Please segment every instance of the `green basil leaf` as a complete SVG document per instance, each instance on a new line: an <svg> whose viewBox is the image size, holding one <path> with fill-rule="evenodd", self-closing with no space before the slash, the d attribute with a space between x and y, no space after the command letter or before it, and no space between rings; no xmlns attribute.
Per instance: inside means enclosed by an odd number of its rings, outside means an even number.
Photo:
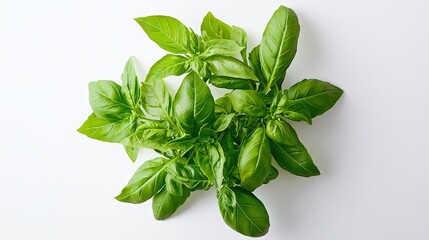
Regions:
<svg viewBox="0 0 429 240"><path fill-rule="evenodd" d="M119 195L115 197L118 201L132 203L136 204L144 202L153 196L163 187L166 174L165 169L168 164L168 160L160 157L147 161L141 165L130 180L126 187L124 187L122 191Z"/></svg>
<svg viewBox="0 0 429 240"><path fill-rule="evenodd" d="M230 113L232 114L223 114L219 115L215 121L213 126L213 130L217 132L221 132L225 130L230 124L235 115L235 113Z"/></svg>
<svg viewBox="0 0 429 240"><path fill-rule="evenodd" d="M200 57L205 58L217 55L229 56L233 56L239 53L243 50L243 47L237 44L235 41L226 39L212 39L214 40L207 41L205 44L205 50L200 56Z"/></svg>
<svg viewBox="0 0 429 240"><path fill-rule="evenodd" d="M314 164L311 157L308 152L304 146L299 140L297 135L294 129L287 123L281 120L274 119L267 122L266 128L266 132L267 136L271 139L271 152L277 162L279 166L295 175L307 177L311 176L320 175L318 168Z"/></svg>
<svg viewBox="0 0 429 240"><path fill-rule="evenodd" d="M157 44L163 49L172 53L181 54L189 53L193 53L192 45L191 41L192 35L188 28L184 25L178 20L172 17L166 16L149 16L135 19L137 23L141 26L151 40Z"/></svg>
<svg viewBox="0 0 429 240"><path fill-rule="evenodd" d="M303 107L307 108L312 118L322 114L334 106L343 93L343 91L339 88L326 82L315 79L306 79L292 86L288 91L288 95L290 104L293 104L298 102L302 104Z"/></svg>
<svg viewBox="0 0 429 240"><path fill-rule="evenodd" d="M219 142L214 142L213 144L209 145L197 152L197 156L196 156L195 160L197 164L201 169L204 174L210 181L213 184L218 188L222 185L223 179L223 173L224 165L226 160L224 152Z"/></svg>
<svg viewBox="0 0 429 240"><path fill-rule="evenodd" d="M259 237L264 235L268 232L270 224L269 220L269 216L262 202L253 194L239 187L227 188L229 187L225 187L217 194L219 207L223 218L227 225L236 231L247 236L254 237Z"/></svg>
<svg viewBox="0 0 429 240"><path fill-rule="evenodd" d="M279 174L278 170L273 166L272 165L268 175L264 181L264 182L262 183L267 184L271 181L277 178Z"/></svg>
<svg viewBox="0 0 429 240"><path fill-rule="evenodd" d="M265 129L262 127L258 127L246 138L242 146L238 159L238 167L241 179L241 186L247 190L254 191L258 187L262 185L269 173L271 166L271 156L269 139L267 137L265 133Z"/></svg>
<svg viewBox="0 0 429 240"><path fill-rule="evenodd" d="M175 179L175 176L173 176L167 172L168 174L166 175L165 182L166 189L169 194L177 196L181 196L185 194L187 187Z"/></svg>
<svg viewBox="0 0 429 240"><path fill-rule="evenodd" d="M202 40L201 36L197 35L192 28L190 28L191 38L191 46L193 51L192 51L193 53L198 55L201 54L204 49L204 44Z"/></svg>
<svg viewBox="0 0 429 240"><path fill-rule="evenodd" d="M177 121L186 132L196 135L202 126L206 124L212 124L215 113L215 106L213 97L206 83L195 73L190 73L185 78L178 90L174 99L173 107L175 111L175 116Z"/></svg>
<svg viewBox="0 0 429 240"><path fill-rule="evenodd" d="M198 166L190 164L183 164L179 162L174 163L176 164L171 164L167 169L168 174L176 181L190 189L192 191L198 190L200 189L207 190L211 187L211 183L200 169Z"/></svg>
<svg viewBox="0 0 429 240"><path fill-rule="evenodd" d="M220 56L215 56L207 59L208 64L209 62L210 69L214 75L219 76L223 76L235 78L247 79L255 81L259 81L255 75L250 67L246 65L242 62L232 57Z"/></svg>
<svg viewBox="0 0 429 240"><path fill-rule="evenodd" d="M151 122L146 122L138 126L134 133L124 139L121 143L127 146L134 147L139 147L152 148L160 150L164 150L166 143L170 140L165 123L156 121L149 121Z"/></svg>
<svg viewBox="0 0 429 240"><path fill-rule="evenodd" d="M255 85L254 81L253 81L246 79L235 78L222 76L214 76L209 79L209 83L219 88L232 89L240 89L251 90L255 89Z"/></svg>
<svg viewBox="0 0 429 240"><path fill-rule="evenodd" d="M259 80L260 86L259 84L259 88L266 86L267 82L264 75L263 75L261 67L260 58L259 51L260 53L260 45L258 45L250 52L249 56L249 60L252 67L253 71Z"/></svg>
<svg viewBox="0 0 429 240"><path fill-rule="evenodd" d="M207 78L211 76L211 72L210 72L208 64L206 61L199 59L201 58L196 57L190 61L190 68L200 76L203 77Z"/></svg>
<svg viewBox="0 0 429 240"><path fill-rule="evenodd" d="M218 113L223 113L227 114L232 112L232 106L231 102L228 97L224 96L219 98L215 101L215 112Z"/></svg>
<svg viewBox="0 0 429 240"><path fill-rule="evenodd" d="M235 90L227 94L227 96L231 102L234 110L239 113L245 113L253 117L263 117L267 115L267 109L266 105L264 101L258 92L251 90Z"/></svg>
<svg viewBox="0 0 429 240"><path fill-rule="evenodd" d="M294 121L304 121L311 125L312 123L312 118L311 114L309 110L303 102L299 102L294 101L294 102L289 103L286 108L282 111L282 115L285 117Z"/></svg>
<svg viewBox="0 0 429 240"><path fill-rule="evenodd" d="M170 194L166 189L166 187L164 187L153 197L152 208L154 217L158 220L164 220L173 215L178 208L185 203L185 202L190 195L190 193L189 189L186 189L181 196L178 196Z"/></svg>
<svg viewBox="0 0 429 240"><path fill-rule="evenodd" d="M186 135L179 138L174 139L168 142L165 147L167 149L182 150L186 150L192 148L197 140L197 139L189 135Z"/></svg>
<svg viewBox="0 0 429 240"><path fill-rule="evenodd" d="M126 101L123 96L121 92L121 86L114 82L109 80L102 80L98 81L89 83L89 99L91 107L93 110L95 115L99 118L107 120L111 122L115 122L127 118L131 115L131 108Z"/></svg>
<svg viewBox="0 0 429 240"><path fill-rule="evenodd" d="M244 62L247 66L247 33L241 28L236 26L232 26L232 28L230 32L230 36L231 40L234 40L237 44L243 48L240 52Z"/></svg>
<svg viewBox="0 0 429 240"><path fill-rule="evenodd" d="M215 39L230 39L230 35L231 27L225 23L218 19L214 17L214 15L210 12L208 12L206 16L204 18L202 23L201 28L202 37L204 41L207 41Z"/></svg>
<svg viewBox="0 0 429 240"><path fill-rule="evenodd" d="M113 142L118 143L127 137L133 132L135 128L135 124L128 118L126 118L116 122L110 122L106 120L98 118L93 112L84 123L78 130L81 133L91 138L107 142Z"/></svg>
<svg viewBox="0 0 429 240"><path fill-rule="evenodd" d="M167 54L155 63L150 69L145 82L158 81L170 76L179 76L185 73L189 68L189 59L179 55Z"/></svg>
<svg viewBox="0 0 429 240"><path fill-rule="evenodd" d="M169 119L172 113L171 105L172 101L171 96L167 87L164 81L159 80L155 81L143 82L141 88L142 96L141 94L142 101L142 105L146 112L150 115L163 119Z"/></svg>
<svg viewBox="0 0 429 240"><path fill-rule="evenodd" d="M134 162L137 160L139 149L139 147L124 146L126 152L130 159Z"/></svg>
<svg viewBox="0 0 429 240"><path fill-rule="evenodd" d="M132 106L134 109L138 107L140 99L140 84L137 76L135 70L133 60L131 57L127 62L123 73L121 77L122 81L122 86L121 90L122 94L130 106Z"/></svg>
<svg viewBox="0 0 429 240"><path fill-rule="evenodd" d="M282 5L274 14L267 25L263 35L260 47L260 59L262 72L267 80L267 87L270 87L278 83L280 83L284 80L286 71L293 59L296 53L300 28L297 16L293 10Z"/></svg>

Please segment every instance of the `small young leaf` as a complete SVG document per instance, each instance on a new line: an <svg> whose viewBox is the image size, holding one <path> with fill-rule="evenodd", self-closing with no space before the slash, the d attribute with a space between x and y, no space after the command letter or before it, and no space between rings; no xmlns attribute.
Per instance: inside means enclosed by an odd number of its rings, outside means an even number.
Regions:
<svg viewBox="0 0 429 240"><path fill-rule="evenodd" d="M264 182L262 183L267 184L271 181L277 178L279 174L278 170L273 166L272 165L268 175L264 181Z"/></svg>
<svg viewBox="0 0 429 240"><path fill-rule="evenodd" d="M249 56L249 60L252 67L253 71L259 80L260 83L259 88L263 88L267 83L267 81L265 78L265 77L262 72L260 60L260 54L259 56L260 49L260 45L258 45L250 52Z"/></svg>
<svg viewBox="0 0 429 240"><path fill-rule="evenodd" d="M126 152L130 159L134 162L137 160L139 149L139 147L124 146Z"/></svg>
<svg viewBox="0 0 429 240"><path fill-rule="evenodd" d="M232 89L238 89L251 90L255 89L255 85L254 81L253 81L246 79L235 78L222 76L214 76L209 79L209 83L219 88Z"/></svg>
<svg viewBox="0 0 429 240"><path fill-rule="evenodd" d="M135 19L137 23L141 26L151 40L158 44L161 48L172 53L181 54L189 53L193 53L191 41L192 35L188 28L184 25L178 20L172 17L166 16L149 16Z"/></svg>
<svg viewBox="0 0 429 240"><path fill-rule="evenodd" d="M235 115L235 113L230 113L232 114L222 114L219 116L217 118L214 123L213 127L214 131L218 132L222 132L223 131L228 127L232 120Z"/></svg>
<svg viewBox="0 0 429 240"><path fill-rule="evenodd" d="M205 50L200 56L203 58L205 58L217 55L228 56L233 56L243 50L243 47L239 45L234 41L233 40L221 39L215 39L209 41L205 43Z"/></svg>
<svg viewBox="0 0 429 240"><path fill-rule="evenodd" d="M122 81L122 86L121 90L122 94L130 106L135 109L137 107L140 100L140 84L138 80L138 78L135 72L134 65L132 58L130 58L127 62L123 73L121 77Z"/></svg>

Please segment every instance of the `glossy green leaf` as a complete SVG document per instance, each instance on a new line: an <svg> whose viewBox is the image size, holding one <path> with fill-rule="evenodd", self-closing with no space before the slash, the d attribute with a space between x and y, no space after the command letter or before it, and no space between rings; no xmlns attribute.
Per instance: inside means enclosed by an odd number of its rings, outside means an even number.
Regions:
<svg viewBox="0 0 429 240"><path fill-rule="evenodd" d="M179 138L174 139L168 142L165 147L166 149L185 150L192 148L197 140L197 138L195 138L189 135L186 135Z"/></svg>
<svg viewBox="0 0 429 240"><path fill-rule="evenodd" d="M266 184L267 184L271 181L277 178L279 174L278 170L273 166L272 165L268 175L267 176L263 183Z"/></svg>
<svg viewBox="0 0 429 240"><path fill-rule="evenodd" d="M98 118L93 112L84 123L78 130L81 133L91 138L107 142L116 142L116 143L120 142L134 132L134 123L128 118L115 122L110 122L106 120Z"/></svg>
<svg viewBox="0 0 429 240"><path fill-rule="evenodd" d="M138 169L130 180L126 187L124 187L121 193L116 197L115 197L118 201L132 203L136 204L144 202L153 196L163 187L166 174L165 168L168 166L168 160L160 157L144 162Z"/></svg>
<svg viewBox="0 0 429 240"><path fill-rule="evenodd" d="M130 159L134 162L137 160L139 149L139 147L124 146L126 152Z"/></svg>
<svg viewBox="0 0 429 240"><path fill-rule="evenodd" d="M152 121L150 122L146 122L139 125L133 134L124 139L121 143L127 146L134 147L141 147L152 148L162 150L164 150L166 144L170 139L168 136L168 130L164 122Z"/></svg>
<svg viewBox="0 0 429 240"><path fill-rule="evenodd" d="M289 104L294 104L301 103L302 108L307 108L312 118L322 114L334 106L343 93L343 91L339 88L326 82L315 79L306 79L294 85L288 90Z"/></svg>
<svg viewBox="0 0 429 240"><path fill-rule="evenodd" d="M176 119L182 128L188 133L196 135L202 126L206 124L211 124L214 118L215 112L215 106L213 97L206 83L195 73L189 73L183 81L175 96L173 105Z"/></svg>
<svg viewBox="0 0 429 240"><path fill-rule="evenodd" d="M258 92L251 90L235 90L227 95L227 96L231 102L233 108L236 112L241 113L245 113L253 117L263 117L267 115L267 108L264 101Z"/></svg>
<svg viewBox="0 0 429 240"><path fill-rule="evenodd" d="M189 59L179 55L167 54L159 60L151 67L146 79L146 83L153 81L157 81L162 80L170 76L179 76L185 73L189 68Z"/></svg>
<svg viewBox="0 0 429 240"><path fill-rule="evenodd" d="M176 180L175 176L172 175L167 172L167 174L165 178L165 184L167 192L172 195L179 196L183 196L188 188L183 184Z"/></svg>
<svg viewBox="0 0 429 240"><path fill-rule="evenodd" d="M234 40L237 44L243 48L240 52L244 62L247 66L247 33L241 28L236 26L232 26L232 28L230 32L230 36L231 40Z"/></svg>
<svg viewBox="0 0 429 240"><path fill-rule="evenodd" d="M217 188L221 186L223 181L223 173L224 165L226 160L224 152L219 142L215 142L212 144L207 146L199 151L197 156L195 160L197 164L201 169L205 176L209 179L211 183L215 185Z"/></svg>
<svg viewBox="0 0 429 240"><path fill-rule="evenodd" d="M215 76L223 76L235 78L247 79L255 81L259 81L253 72L251 68L246 65L242 62L232 57L220 56L216 56L207 59L211 70Z"/></svg>
<svg viewBox="0 0 429 240"><path fill-rule="evenodd" d="M281 112L283 116L294 121L304 121L311 125L312 123L312 118L311 114L309 110L303 102L296 101L288 104L286 108Z"/></svg>
<svg viewBox="0 0 429 240"><path fill-rule="evenodd" d="M264 75L263 75L261 67L260 58L259 51L260 53L260 45L258 45L250 52L249 56L249 60L254 73L257 77L259 80L260 86L258 87L262 88L267 84L267 80L266 80Z"/></svg>
<svg viewBox="0 0 429 240"><path fill-rule="evenodd" d="M300 28L297 16L293 10L282 5L274 14L268 23L264 31L260 47L260 59L262 72L267 80L267 86L265 89L267 93L268 88L284 80L285 74L287 69L291 63L296 53Z"/></svg>
<svg viewBox="0 0 429 240"><path fill-rule="evenodd" d="M183 191L183 195L179 196L173 195L169 193L168 192L164 186L153 198L152 207L154 217L158 220L164 220L173 215L178 208L184 204L187 199L190 195L190 191L188 190Z"/></svg>
<svg viewBox="0 0 429 240"><path fill-rule="evenodd" d="M203 58L205 58L217 55L228 56L233 56L239 53L243 50L243 47L237 44L235 41L226 39L212 39L214 40L207 41L205 44L205 50L200 56Z"/></svg>
<svg viewBox="0 0 429 240"><path fill-rule="evenodd" d="M268 213L263 204L255 195L239 187L227 188L229 187L225 187L217 194L219 207L223 218L227 225L236 231L247 236L254 237L261 237L267 233L270 225Z"/></svg>
<svg viewBox="0 0 429 240"><path fill-rule="evenodd" d="M152 116L164 119L170 118L172 111L172 101L171 96L167 87L164 81L160 80L156 81L143 82L141 88L142 95L141 96L142 101L142 105L146 112Z"/></svg>
<svg viewBox="0 0 429 240"><path fill-rule="evenodd" d="M114 82L109 80L102 80L98 81L89 83L89 99L91 107L95 115L99 118L107 120L111 122L115 122L127 118L131 115L131 108L123 96L121 90L121 86Z"/></svg>
<svg viewBox="0 0 429 240"><path fill-rule="evenodd" d="M172 17L166 16L149 16L147 17L135 18L136 22L140 25L149 37L149 38L157 44L163 49L172 53L180 54L191 53L193 52L191 41L192 36L188 28L184 25L178 20Z"/></svg>
<svg viewBox="0 0 429 240"><path fill-rule="evenodd" d="M137 108L140 100L140 83L136 74L134 67L133 59L131 57L127 62L123 73L121 77L122 81L122 89L121 87L122 94L128 103L132 108Z"/></svg>
<svg viewBox="0 0 429 240"><path fill-rule="evenodd" d="M247 137L242 146L238 159L238 166L239 172L241 179L241 186L246 189L250 191L254 190L258 187L262 185L269 173L271 166L271 156L269 139L267 137L265 133L265 129L262 127L258 127Z"/></svg>
<svg viewBox="0 0 429 240"><path fill-rule="evenodd" d="M214 17L214 15L210 12L208 12L206 16L204 18L201 26L201 30L202 36L204 41L207 41L215 39L230 39L230 35L231 27L225 23L218 19Z"/></svg>
<svg viewBox="0 0 429 240"><path fill-rule="evenodd" d="M185 164L178 162L174 162L176 163L170 165L167 169L168 174L176 181L181 184L182 184L188 188L193 191L201 189L206 190L211 187L211 183L197 165Z"/></svg>
<svg viewBox="0 0 429 240"><path fill-rule="evenodd" d="M228 97L224 96L219 98L215 101L215 112L218 113L223 113L227 114L232 112L233 109L232 106L231 102Z"/></svg>
<svg viewBox="0 0 429 240"><path fill-rule="evenodd" d="M251 90L255 89L255 85L254 81L253 81L246 79L235 78L222 76L214 76L209 79L209 83L219 88L232 89L238 89Z"/></svg>
<svg viewBox="0 0 429 240"><path fill-rule="evenodd" d="M235 113L230 113L232 114L222 114L217 117L214 123L213 128L216 132L221 132L225 130L230 124L235 115Z"/></svg>
<svg viewBox="0 0 429 240"><path fill-rule="evenodd" d="M294 129L287 123L281 120L274 119L267 122L266 131L267 136L271 139L271 152L280 167L296 175L301 176L307 177L316 175L320 175L318 168L314 164L311 157L308 152L304 146L299 140L297 135Z"/></svg>

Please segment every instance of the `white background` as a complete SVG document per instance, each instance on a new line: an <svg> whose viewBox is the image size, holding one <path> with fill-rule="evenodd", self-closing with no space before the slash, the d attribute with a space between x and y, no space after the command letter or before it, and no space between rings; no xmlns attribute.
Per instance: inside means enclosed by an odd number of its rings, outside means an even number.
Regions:
<svg viewBox="0 0 429 240"><path fill-rule="evenodd" d="M62 240L71 239L248 239L236 233L223 223L213 191L195 193L171 219L159 222L153 219L150 202L138 205L120 203L113 198L123 187L141 162L155 155L150 151L142 150L138 162L133 165L120 145L104 143L87 138L76 131L90 113L87 89L88 82L103 79L119 80L125 62L131 54L136 57L140 75L145 76L149 67L166 53L149 40L133 18L155 14L172 15L197 31L204 15L210 10L219 18L230 24L241 26L249 33L250 48L259 43L265 24L280 4L294 8L300 18L301 32L298 54L289 71L285 87L305 78L319 78L341 87L346 92L333 109L315 120L312 126L303 123L293 124L322 172L321 176L306 179L282 172L277 180L257 190L255 194L262 199L270 213L271 231L263 239L325 240L374 239L429 239L429 142L427 138L429 131L429 68L428 64L429 48L429 3L425 0L326 0L286 1L240 0L98 1L83 0L57 1L41 0L37 1L1 0L0 5L0 216L0 239ZM177 88L178 80L169 80L170 87Z"/></svg>

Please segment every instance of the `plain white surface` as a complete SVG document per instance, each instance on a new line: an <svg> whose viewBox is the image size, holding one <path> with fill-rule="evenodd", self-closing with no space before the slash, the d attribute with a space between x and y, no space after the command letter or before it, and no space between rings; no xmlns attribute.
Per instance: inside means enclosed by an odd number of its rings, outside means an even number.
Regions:
<svg viewBox="0 0 429 240"><path fill-rule="evenodd" d="M141 151L138 163L132 164L120 145L103 143L88 138L75 131L91 112L88 102L87 82L103 79L119 80L122 69L129 55L136 56L142 77L146 74L150 65L166 53L149 40L132 18L156 14L172 15L197 31L204 15L210 10L219 18L230 24L241 26L249 33L251 48L259 41L266 23L277 7L282 4L293 8L300 18L301 32L298 54L289 71L286 87L304 78L319 78L341 87L346 93L332 110L314 120L314 125L294 124L301 139L309 150L322 173L320 177L300 178L282 171L278 179L256 191L270 212L271 230L263 239L317 239L321 240L404 239L422 240L429 239L429 143L427 139L429 122L429 66L428 2L421 0L370 0L348 1L339 0L275 1L224 0L136 1L93 1L83 0L57 1L41 0L37 1L1 0L0 5L0 110L0 239L64 240L71 239L245 239L223 223L213 191L195 193L178 213L169 220L160 222L153 219L150 202L139 205L124 204L113 199L127 182L140 163L154 155L151 151ZM177 82L169 81L170 85L177 88Z"/></svg>

